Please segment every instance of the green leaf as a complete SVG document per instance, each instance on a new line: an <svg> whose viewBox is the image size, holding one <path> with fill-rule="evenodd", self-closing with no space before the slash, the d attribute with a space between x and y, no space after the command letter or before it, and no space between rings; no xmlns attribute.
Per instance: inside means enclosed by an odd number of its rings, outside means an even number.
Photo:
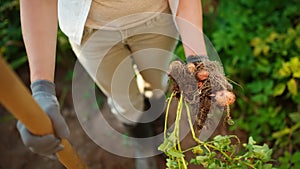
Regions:
<svg viewBox="0 0 300 169"><path fill-rule="evenodd" d="M197 160L194 158L193 157L190 161L191 164L200 165L201 164L199 160Z"/></svg>
<svg viewBox="0 0 300 169"><path fill-rule="evenodd" d="M200 145L199 146L193 147L192 152L195 154L199 155L203 153L203 150Z"/></svg>
<svg viewBox="0 0 300 169"><path fill-rule="evenodd" d="M167 153L171 156L178 158L180 158L184 157L184 153L183 155L181 151L180 153L180 151L175 149L176 148L172 148L172 149L167 150Z"/></svg>
<svg viewBox="0 0 300 169"><path fill-rule="evenodd" d="M268 101L268 96L264 94L257 94L253 96L252 95L252 100L259 104L266 104Z"/></svg>
<svg viewBox="0 0 300 169"><path fill-rule="evenodd" d="M252 82L248 84L247 83L247 87L251 92L252 93L258 93L262 91L263 87L264 87L262 82L260 81L255 81L253 82Z"/></svg>
<svg viewBox="0 0 300 169"><path fill-rule="evenodd" d="M292 121L292 122L296 123L300 121L300 113L299 112L295 112L290 114L289 115L289 116Z"/></svg>
<svg viewBox="0 0 300 169"><path fill-rule="evenodd" d="M264 162L266 162L270 161L272 153L272 149L269 149L268 145L266 144L262 145L264 146L254 145L253 147L253 151L256 157L260 159Z"/></svg>
<svg viewBox="0 0 300 169"><path fill-rule="evenodd" d="M166 164L167 168L170 169L174 169L178 168L178 164L177 161L174 161L168 158L166 161L167 161Z"/></svg>
<svg viewBox="0 0 300 169"><path fill-rule="evenodd" d="M299 56L297 56L292 58L291 58L289 62L290 64L290 68L293 74L293 77L296 78L300 78L300 65Z"/></svg>
<svg viewBox="0 0 300 169"><path fill-rule="evenodd" d="M293 78L291 79L287 82L287 87L289 91L292 95L297 95L298 91L297 84L296 80Z"/></svg>
<svg viewBox="0 0 300 169"><path fill-rule="evenodd" d="M217 167L216 163L213 161L211 163L210 161L210 165L209 163L208 169L216 169Z"/></svg>
<svg viewBox="0 0 300 169"><path fill-rule="evenodd" d="M273 92L273 96L277 96L282 95L286 87L287 86L283 83L281 83L277 84L274 88Z"/></svg>
<svg viewBox="0 0 300 169"><path fill-rule="evenodd" d="M285 169L290 168L291 162L290 164L291 154L289 152L285 151L283 156L279 157L279 161L281 164L280 168L278 169Z"/></svg>
<svg viewBox="0 0 300 169"><path fill-rule="evenodd" d="M297 104L300 104L300 94L299 93L296 95L292 96L292 100Z"/></svg>
<svg viewBox="0 0 300 169"><path fill-rule="evenodd" d="M176 141L175 132L173 131L168 138L166 138L162 144L158 147L158 150L163 151L161 152L166 152L177 144L175 144Z"/></svg>
<svg viewBox="0 0 300 169"><path fill-rule="evenodd" d="M267 95L271 95L273 92L272 87L273 89L274 83L274 81L272 80L264 80L263 83L264 89L264 93Z"/></svg>
<svg viewBox="0 0 300 169"><path fill-rule="evenodd" d="M171 147L173 147L173 144L170 140L166 139L165 139L163 143L158 147L158 151L159 150L163 152L165 152Z"/></svg>
<svg viewBox="0 0 300 169"><path fill-rule="evenodd" d="M291 75L291 71L290 68L289 63L283 63L282 67L278 72L278 74L279 78L283 78L288 77Z"/></svg>
<svg viewBox="0 0 300 169"><path fill-rule="evenodd" d="M255 142L252 136L250 136L248 140L248 144L251 145L252 145L256 144L256 140Z"/></svg>
<svg viewBox="0 0 300 169"><path fill-rule="evenodd" d="M291 160L292 164L293 162L295 166L299 166L300 164L300 152L295 152L292 157ZM297 164L299 165L296 165Z"/></svg>
<svg viewBox="0 0 300 169"><path fill-rule="evenodd" d="M231 142L230 137L229 137L225 135L225 136L218 135L212 140L214 140L213 144L217 147L221 149L225 148L225 147L230 145Z"/></svg>
<svg viewBox="0 0 300 169"><path fill-rule="evenodd" d="M197 156L196 159L197 160L200 162L201 162L202 165L207 162L208 158L209 160L208 156Z"/></svg>
<svg viewBox="0 0 300 169"><path fill-rule="evenodd" d="M263 169L272 169L272 164L264 164L263 167Z"/></svg>

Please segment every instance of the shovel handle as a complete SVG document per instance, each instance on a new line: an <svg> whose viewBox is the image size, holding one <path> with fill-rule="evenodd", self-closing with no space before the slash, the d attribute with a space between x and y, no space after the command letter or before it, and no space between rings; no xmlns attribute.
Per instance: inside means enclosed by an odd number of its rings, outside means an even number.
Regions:
<svg viewBox="0 0 300 169"><path fill-rule="evenodd" d="M0 77L1 81L0 86L0 101L7 109L9 111L19 120L23 123L30 132L36 135L44 135L53 133L53 127L51 121L44 111L40 107L35 101L32 97L28 89L24 85L18 77L10 68L2 57L0 55ZM68 169L89 169L80 158L67 139L62 139L61 143L65 148L61 151L57 152L58 160Z"/></svg>

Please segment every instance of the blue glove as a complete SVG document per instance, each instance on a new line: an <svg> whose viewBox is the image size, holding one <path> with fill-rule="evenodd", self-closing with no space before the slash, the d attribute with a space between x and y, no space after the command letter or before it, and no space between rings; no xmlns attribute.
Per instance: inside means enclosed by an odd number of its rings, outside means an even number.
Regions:
<svg viewBox="0 0 300 169"><path fill-rule="evenodd" d="M186 63L199 63L203 61L209 60L208 57L209 56L202 55L204 56L200 55L191 55L186 58Z"/></svg>
<svg viewBox="0 0 300 169"><path fill-rule="evenodd" d="M67 138L70 134L69 129L63 117L60 113L60 109L58 101L56 96L54 83L44 80L38 80L31 84L32 95L34 99L49 117L51 119L55 134L51 134L40 136L35 135L29 132L27 128L19 121L17 123L17 128L20 134L22 140L25 146L29 148L33 152L42 155L50 156L63 149L63 147L60 143L60 138Z"/></svg>

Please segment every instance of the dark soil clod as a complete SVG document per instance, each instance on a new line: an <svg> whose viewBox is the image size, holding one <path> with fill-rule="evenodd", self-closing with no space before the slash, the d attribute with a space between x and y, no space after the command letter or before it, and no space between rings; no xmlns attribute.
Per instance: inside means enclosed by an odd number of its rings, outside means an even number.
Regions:
<svg viewBox="0 0 300 169"><path fill-rule="evenodd" d="M176 92L176 96L175 97L179 98L182 91L184 100L188 102L192 113L195 118L195 126L199 134L201 130L206 124L206 121L211 108L212 104L216 104L228 110L228 104L220 104L216 102L215 97L217 92L224 91L232 91L232 86L227 80L224 74L223 69L220 63L216 61L205 60L196 63L183 64L179 61L175 61L170 65L169 74L170 78L172 82L172 90ZM203 73L201 72L208 73L208 77L204 76L199 76L198 72ZM226 118L230 117L228 114ZM226 98L223 99L226 101Z"/></svg>

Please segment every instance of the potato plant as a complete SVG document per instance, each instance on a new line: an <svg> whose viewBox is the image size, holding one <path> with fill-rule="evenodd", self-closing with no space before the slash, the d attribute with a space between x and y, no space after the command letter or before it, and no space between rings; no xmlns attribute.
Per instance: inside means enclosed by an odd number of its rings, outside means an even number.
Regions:
<svg viewBox="0 0 300 169"><path fill-rule="evenodd" d="M269 148L267 144L257 145L253 138L249 137L248 143L242 144L243 150L238 152L237 147L241 144L238 136L234 135L223 135L225 136L218 135L214 137L211 141L201 141L197 136L195 132L193 123L190 112L188 103L184 100L182 94L180 94L176 115L175 124L173 131L169 132L167 128L168 124L169 108L173 98L175 98L176 92L173 92L168 100L165 123L164 134L164 142L157 148L161 151L164 152L167 157L166 161L166 165L168 169L188 169L188 164L193 164L202 166L206 168L215 169L215 168L242 169L246 169L250 168L257 169L269 169L274 168L271 162L272 149ZM197 144L194 146L187 149L181 149L181 141L179 136L180 130L180 124L182 113L183 106L185 107L188 119L189 124L193 139ZM185 153L190 151L196 156L189 161L185 160Z"/></svg>

